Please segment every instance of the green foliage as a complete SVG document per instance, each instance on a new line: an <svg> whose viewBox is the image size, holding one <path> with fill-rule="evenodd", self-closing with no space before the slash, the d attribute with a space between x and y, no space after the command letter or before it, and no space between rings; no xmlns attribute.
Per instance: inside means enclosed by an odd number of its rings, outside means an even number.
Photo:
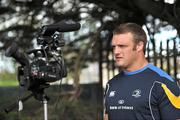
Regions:
<svg viewBox="0 0 180 120"><path fill-rule="evenodd" d="M0 72L0 86L14 86L18 85L18 80L17 82L16 75L17 77L16 73L11 73L7 71L4 71Z"/></svg>
<svg viewBox="0 0 180 120"><path fill-rule="evenodd" d="M88 97L86 100L81 98L72 101L70 96L59 96L59 98L57 98L59 94L59 90L55 88L54 90L53 86L45 91L50 98L48 102L48 120L97 120L98 116L100 112L100 105L97 104L97 101L88 100ZM8 114L4 114L0 111L0 120L3 118L2 120L14 120L18 118L18 120L44 120L44 112L43 103L37 100L33 97L24 102L23 105L23 110L18 113L17 113L15 109ZM18 87L6 87L2 88L1 86L0 90L1 100L0 98L1 109L12 104L13 103L18 99Z"/></svg>
<svg viewBox="0 0 180 120"><path fill-rule="evenodd" d="M74 101L70 101L66 98L62 98L56 107L56 103L52 104L48 104L48 119L51 120L95 120L97 117L97 106L93 104L80 100ZM19 117L23 120L25 119L28 120L43 120L44 112L43 114L44 109L42 105L42 104L36 102L36 104L31 101L30 105L28 108L28 112L27 110L22 112L21 117ZM40 105L37 105L38 104Z"/></svg>
<svg viewBox="0 0 180 120"><path fill-rule="evenodd" d="M52 106L51 106L50 110L55 112L55 114L52 113L52 115L53 115L51 119L54 120L62 120L60 119L65 120L95 120L97 116L97 107L96 105L91 103L92 102L86 101L86 102L82 100L69 101L66 99L62 99L60 104L55 108Z"/></svg>

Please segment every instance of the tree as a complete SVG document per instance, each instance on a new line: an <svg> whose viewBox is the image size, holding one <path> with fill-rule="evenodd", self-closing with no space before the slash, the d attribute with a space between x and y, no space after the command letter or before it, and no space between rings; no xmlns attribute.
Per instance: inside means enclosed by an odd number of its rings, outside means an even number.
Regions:
<svg viewBox="0 0 180 120"><path fill-rule="evenodd" d="M76 32L73 34L76 38L74 41L70 40L65 47L65 52L68 59L67 63L71 65L75 63L69 59L76 59L75 67L69 67L70 71L78 70L78 71L87 65L82 65L78 64L83 60L87 62L93 60L98 61L99 55L93 53L98 53L99 49L99 40L103 48L101 49L108 53L100 59L106 59L108 54L111 50L109 46L110 42L112 28L113 29L117 24L128 21L131 22L135 22L141 25L147 25L147 16L151 14L154 18L158 18L162 20L160 26L165 26L169 24L173 25L177 30L179 34L180 30L180 23L177 21L180 17L180 2L176 1L172 4L167 3L163 0L127 0L129 1L117 0L113 1L107 0L70 0L66 1L62 0L40 0L38 1L34 0L30 1L22 0L9 0L5 1L0 1L0 23L1 21L0 30L0 38L1 44L0 50L5 50L11 41L16 41L20 47L26 50L32 48L33 48L34 40L37 38L38 30L43 26L41 25L52 24L64 19L72 19L81 22L82 26L80 32ZM78 82L79 78L77 73L71 76L75 76L76 80L73 80ZM89 46L93 44L92 50ZM81 50L80 46L84 46ZM73 39L73 36L68 38ZM89 54L84 55L85 52ZM82 31L87 31L82 33L81 35ZM81 55L78 54L81 53Z"/></svg>
<svg viewBox="0 0 180 120"><path fill-rule="evenodd" d="M100 63L99 67L100 73L102 68L101 63L108 62L108 56L111 50L110 46L111 34L112 29L119 23L127 22L134 22L143 25L151 24L151 26L155 25L152 31L150 29L149 34L152 35L156 32L158 32L159 27L170 25L174 26L180 35L180 25L179 21L180 15L180 1L178 0L171 4L166 2L166 0L113 0L115 1L107 0L1 0L0 3L0 44L1 42L0 49L3 52L11 42L16 41L21 49L27 50L33 48L34 42L37 36L39 29L44 25L56 23L64 19L73 19L73 20L81 23L81 28L78 32L66 33L65 38L67 40L63 50L67 65L70 73L69 74L74 80L78 92L79 84L79 76L82 68L87 67L86 63L94 61L98 61ZM160 24L157 25L153 24L154 19L150 19L150 23L147 19L150 14L153 18L157 18L161 20ZM101 73L99 77L100 81L100 85L102 85L102 75ZM101 95L102 97L102 92L101 90Z"/></svg>

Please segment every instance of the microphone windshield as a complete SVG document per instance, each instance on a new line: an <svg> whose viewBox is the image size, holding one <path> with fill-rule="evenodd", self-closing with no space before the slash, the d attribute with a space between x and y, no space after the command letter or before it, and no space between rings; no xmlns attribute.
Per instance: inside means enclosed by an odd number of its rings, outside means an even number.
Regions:
<svg viewBox="0 0 180 120"><path fill-rule="evenodd" d="M71 20L63 20L58 23L50 25L46 25L42 27L41 35L46 36L50 36L57 31L60 32L66 32L75 31L80 29L80 23L75 22Z"/></svg>

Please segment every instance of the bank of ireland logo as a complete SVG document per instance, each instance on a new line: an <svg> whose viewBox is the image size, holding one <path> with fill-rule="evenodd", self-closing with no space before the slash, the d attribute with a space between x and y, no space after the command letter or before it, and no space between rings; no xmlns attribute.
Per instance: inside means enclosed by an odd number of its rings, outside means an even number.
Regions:
<svg viewBox="0 0 180 120"><path fill-rule="evenodd" d="M141 95L141 90L139 89L137 89L133 91L132 96L136 98L140 97Z"/></svg>
<svg viewBox="0 0 180 120"><path fill-rule="evenodd" d="M117 91L111 91L109 95L109 97L114 97L115 96L115 92Z"/></svg>

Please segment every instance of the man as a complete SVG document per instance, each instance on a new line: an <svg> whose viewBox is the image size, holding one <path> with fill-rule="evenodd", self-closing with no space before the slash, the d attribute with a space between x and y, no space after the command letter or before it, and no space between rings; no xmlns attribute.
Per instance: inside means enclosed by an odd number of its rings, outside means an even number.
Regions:
<svg viewBox="0 0 180 120"><path fill-rule="evenodd" d="M149 63L148 62L145 57L145 48L147 40L146 35L143 29L138 25L134 23L127 23L119 25L113 32L112 43L113 52L116 64L122 69L122 72L117 75L110 80L107 84L105 95L105 111L104 120L173 120L180 119L180 95L179 97L180 90L177 84L170 76L160 69Z"/></svg>

